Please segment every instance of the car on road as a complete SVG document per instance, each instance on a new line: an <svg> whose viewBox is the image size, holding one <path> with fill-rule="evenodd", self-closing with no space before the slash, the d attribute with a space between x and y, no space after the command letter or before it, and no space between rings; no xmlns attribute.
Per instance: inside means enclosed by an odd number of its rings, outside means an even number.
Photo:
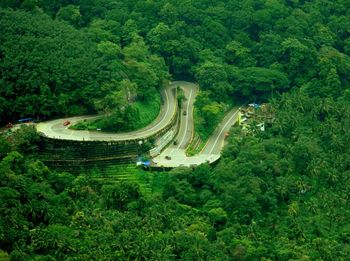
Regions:
<svg viewBox="0 0 350 261"><path fill-rule="evenodd" d="M70 125L71 122L67 120L68 121L64 121L63 126L67 126Z"/></svg>
<svg viewBox="0 0 350 261"><path fill-rule="evenodd" d="M169 156L165 156L165 159L170 160L171 160L171 157Z"/></svg>
<svg viewBox="0 0 350 261"><path fill-rule="evenodd" d="M176 140L174 140L173 145L177 145L178 143L178 141Z"/></svg>
<svg viewBox="0 0 350 261"><path fill-rule="evenodd" d="M185 117L187 114L187 113L184 109L183 114Z"/></svg>

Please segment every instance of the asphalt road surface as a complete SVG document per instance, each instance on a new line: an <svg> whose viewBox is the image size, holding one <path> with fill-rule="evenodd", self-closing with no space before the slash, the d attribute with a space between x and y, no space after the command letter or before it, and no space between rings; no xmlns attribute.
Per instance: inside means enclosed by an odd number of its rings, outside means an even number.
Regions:
<svg viewBox="0 0 350 261"><path fill-rule="evenodd" d="M108 133L101 131L89 131L71 130L66 126L62 125L67 119L73 124L83 120L90 120L101 116L83 116L54 120L40 123L36 126L38 131L50 138L70 140L94 140L117 141L139 139L144 139L151 136L159 131L169 124L176 112L176 108L177 104L175 94L175 89L178 85L183 89L186 98L180 106L180 124L178 133L175 139L177 143L173 143L169 146L159 155L153 159L153 162L159 166L169 167L190 166L195 166L207 162L214 162L220 158L220 154L225 142L225 134L238 119L238 114L239 108L235 108L228 112L220 124L216 128L203 149L199 154L192 157L187 157L185 151L190 142L194 134L193 113L194 102L199 90L198 86L192 83L181 81L173 82L161 91L162 98L163 102L160 113L154 122L142 129L136 131L124 133Z"/></svg>
<svg viewBox="0 0 350 261"><path fill-rule="evenodd" d="M228 112L222 121L217 127L209 138L206 144L201 153L204 154L220 154L221 151L224 146L225 138L225 134L229 132L230 128L238 121L239 113L239 108L237 107L232 109L232 110Z"/></svg>
<svg viewBox="0 0 350 261"><path fill-rule="evenodd" d="M47 137L51 138L69 140L97 140L114 141L131 140L147 138L151 136L159 131L169 124L176 111L176 100L174 94L174 87L176 83L172 83L168 86L160 91L161 92L163 103L159 114L155 121L144 128L135 131L124 133L109 133L101 131L72 130L62 124L67 120L71 122L71 125L83 120L90 120L100 116L83 116L73 117L55 120L39 123L36 127L38 132L40 132Z"/></svg>
<svg viewBox="0 0 350 261"><path fill-rule="evenodd" d="M184 88L186 100L182 105L180 113L180 126L179 131L175 139L177 144L172 144L165 149L162 153L153 159L153 161L157 166L170 167L175 167L184 166L188 167L197 165L208 162L210 163L214 162L220 158L220 154L225 144L225 135L229 130L238 120L239 107L236 107L229 111L221 122L217 127L209 138L202 151L197 155L190 157L186 156L186 149L192 139L194 130L193 121L193 105L199 88L193 84L181 82L181 87ZM186 115L182 114L185 109L186 111Z"/></svg>
<svg viewBox="0 0 350 261"><path fill-rule="evenodd" d="M175 150L173 145L167 148L159 155L152 160L157 166L166 167L172 168L181 166L190 167L199 165L203 163L212 163L218 160L220 157L221 150L223 149L225 142L225 134L238 120L238 116L239 108L234 108L229 111L222 121L217 127L209 138L205 146L202 151L198 154L194 156L190 157L186 156L185 148L175 148ZM177 136L178 139L182 137Z"/></svg>
<svg viewBox="0 0 350 261"><path fill-rule="evenodd" d="M182 86L181 87L184 91L184 93L186 98L180 106L180 110L179 114L180 120L180 124L178 133L175 139L177 143L176 145L172 144L169 147L172 151L186 149L191 141L193 135L194 129L193 116L194 102L198 92L198 86L192 83L184 82L177 82L178 86Z"/></svg>

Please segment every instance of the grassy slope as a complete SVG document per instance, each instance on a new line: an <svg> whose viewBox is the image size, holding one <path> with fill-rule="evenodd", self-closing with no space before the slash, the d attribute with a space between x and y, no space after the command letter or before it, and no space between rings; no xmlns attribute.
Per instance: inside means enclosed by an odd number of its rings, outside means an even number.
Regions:
<svg viewBox="0 0 350 261"><path fill-rule="evenodd" d="M132 106L138 110L139 114L139 120L135 121L134 127L126 130L131 131L139 129L145 127L154 121L157 117L160 111L161 102L160 95L156 94L152 100L143 102L137 100ZM109 118L106 116L96 120L80 122L70 127L70 129L85 130L89 130L104 129L104 122Z"/></svg>
<svg viewBox="0 0 350 261"><path fill-rule="evenodd" d="M160 101L160 97L158 94L155 99L151 101L141 103L139 101L134 103L134 107L138 109L140 117L140 120L137 122L136 129L142 128L148 125L154 121L158 115L160 111L161 102Z"/></svg>
<svg viewBox="0 0 350 261"><path fill-rule="evenodd" d="M206 126L199 112L198 108L194 107L194 130L195 134L193 139L191 143L189 145L186 150L186 154L189 156L192 156L197 154L202 150L206 143L208 139L213 132L217 126L217 124L211 124L210 126ZM221 112L218 116L216 121L217 123L221 122L225 115L228 110L226 109L221 111Z"/></svg>
<svg viewBox="0 0 350 261"><path fill-rule="evenodd" d="M168 173L164 172L146 171L140 168L135 166L135 164L119 164L117 165L112 165L105 167L97 167L91 170L88 174L91 178L95 180L104 184L110 184L114 182L122 181L126 181L135 182L139 184L142 191L144 195L157 194L161 194L164 186L168 178Z"/></svg>

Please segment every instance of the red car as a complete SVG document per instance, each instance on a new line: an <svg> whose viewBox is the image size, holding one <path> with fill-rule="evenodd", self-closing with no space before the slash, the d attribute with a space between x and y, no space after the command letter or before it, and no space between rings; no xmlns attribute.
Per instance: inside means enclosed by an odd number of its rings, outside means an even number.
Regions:
<svg viewBox="0 0 350 261"><path fill-rule="evenodd" d="M68 126L71 122L67 120L67 122L66 120L63 124L63 126Z"/></svg>

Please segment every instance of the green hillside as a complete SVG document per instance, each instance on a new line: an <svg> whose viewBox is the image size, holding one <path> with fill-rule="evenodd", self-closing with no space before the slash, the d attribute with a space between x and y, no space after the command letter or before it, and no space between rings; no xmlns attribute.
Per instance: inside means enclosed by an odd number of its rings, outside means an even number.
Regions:
<svg viewBox="0 0 350 261"><path fill-rule="evenodd" d="M266 107L257 110L248 129L243 130L239 125L232 128L220 160L215 166L201 165L194 168L176 168L168 172L146 171L129 164L112 164L96 168L82 167L82 172L74 174L50 169L39 161L40 138L33 128L27 126L15 131L0 134L0 260L283 260L349 260L350 252L350 145L350 1L346 0L128 0L6 0L0 2L0 126L24 117L43 120L72 115L103 113L107 123L118 130L136 128L135 124L151 122L159 110L159 90L171 80L185 80L198 83L200 90L195 104L197 137L205 139L218 123L227 105L233 106L244 103L267 103ZM148 111L143 104L154 104ZM264 131L257 126L264 122Z"/></svg>

